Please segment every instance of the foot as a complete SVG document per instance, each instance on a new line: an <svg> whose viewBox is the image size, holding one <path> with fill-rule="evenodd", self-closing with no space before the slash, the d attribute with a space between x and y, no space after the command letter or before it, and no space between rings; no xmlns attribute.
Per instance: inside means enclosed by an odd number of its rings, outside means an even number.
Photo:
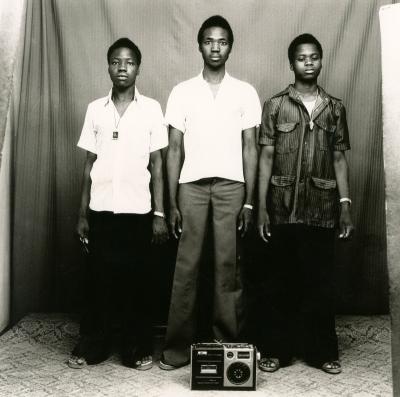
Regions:
<svg viewBox="0 0 400 397"><path fill-rule="evenodd" d="M152 357L148 352L144 353L143 351L138 351L137 347L125 348L121 353L122 364L127 367L139 370L147 370L151 369L153 365L153 361Z"/></svg>
<svg viewBox="0 0 400 397"><path fill-rule="evenodd" d="M135 362L134 364L134 368L138 370L142 370L143 371L151 369L153 366L153 360L151 355L146 355L148 356L143 357Z"/></svg>
<svg viewBox="0 0 400 397"><path fill-rule="evenodd" d="M263 358L259 361L258 365L259 369L265 372L273 372L277 371L280 367L280 363L278 358L271 358L267 357L269 358Z"/></svg>
<svg viewBox="0 0 400 397"><path fill-rule="evenodd" d="M71 368L76 369L80 369L88 365L84 357L80 357L73 355L71 355L69 359L67 361L67 365Z"/></svg>
<svg viewBox="0 0 400 397"><path fill-rule="evenodd" d="M321 368L324 372L331 374L339 374L343 371L342 370L340 363L337 361L330 361L324 363Z"/></svg>

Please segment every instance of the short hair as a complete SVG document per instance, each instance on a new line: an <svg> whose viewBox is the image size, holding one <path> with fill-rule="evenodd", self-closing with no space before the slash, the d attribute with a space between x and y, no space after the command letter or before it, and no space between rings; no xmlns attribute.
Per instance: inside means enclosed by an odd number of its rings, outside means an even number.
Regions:
<svg viewBox="0 0 400 397"><path fill-rule="evenodd" d="M139 49L136 44L129 39L127 38L121 38L117 40L109 47L109 48L107 52L107 60L108 64L110 63L110 59L113 52L115 50L119 48L127 48L131 49L134 54L139 66L141 63L141 57L142 59L141 53Z"/></svg>
<svg viewBox="0 0 400 397"><path fill-rule="evenodd" d="M203 39L203 34L205 30L211 27L219 27L226 30L228 33L228 40L231 47L232 47L234 40L233 32L230 25L227 20L223 17L219 15L214 15L205 20L201 26L198 32L197 39L199 45L200 45Z"/></svg>
<svg viewBox="0 0 400 397"><path fill-rule="evenodd" d="M323 52L322 47L319 41L312 35L308 33L305 33L298 36L294 39L293 39L288 48L288 56L290 64L293 64L294 60L295 52L297 47L302 44L314 44L317 48L320 54L321 58L323 57Z"/></svg>

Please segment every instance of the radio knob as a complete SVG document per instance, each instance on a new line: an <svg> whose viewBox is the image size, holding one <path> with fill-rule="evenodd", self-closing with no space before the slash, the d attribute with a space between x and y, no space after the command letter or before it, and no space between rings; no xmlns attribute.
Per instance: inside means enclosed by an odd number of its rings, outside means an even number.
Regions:
<svg viewBox="0 0 400 397"><path fill-rule="evenodd" d="M232 358L234 357L234 353L230 351L228 352L227 353L227 358L231 359Z"/></svg>

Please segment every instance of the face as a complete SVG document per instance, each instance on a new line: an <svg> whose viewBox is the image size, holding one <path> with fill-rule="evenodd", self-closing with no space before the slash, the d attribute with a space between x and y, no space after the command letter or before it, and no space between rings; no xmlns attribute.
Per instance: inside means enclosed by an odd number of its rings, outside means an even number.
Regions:
<svg viewBox="0 0 400 397"><path fill-rule="evenodd" d="M109 66L108 69L110 77L115 87L124 88L130 87L135 84L136 77L139 73L139 67L138 62L135 55L131 49L122 47L116 49L111 53Z"/></svg>
<svg viewBox="0 0 400 397"><path fill-rule="evenodd" d="M293 63L290 65L290 69L294 72L296 79L303 81L312 81L317 79L322 67L322 60L319 52L315 44L302 44L297 46L295 51Z"/></svg>
<svg viewBox="0 0 400 397"><path fill-rule="evenodd" d="M224 65L228 59L231 49L228 38L229 38L228 33L225 29L218 27L210 27L203 32L203 37L201 42L199 46L199 50L202 54L203 59L205 64L206 65L213 69L217 69Z"/></svg>

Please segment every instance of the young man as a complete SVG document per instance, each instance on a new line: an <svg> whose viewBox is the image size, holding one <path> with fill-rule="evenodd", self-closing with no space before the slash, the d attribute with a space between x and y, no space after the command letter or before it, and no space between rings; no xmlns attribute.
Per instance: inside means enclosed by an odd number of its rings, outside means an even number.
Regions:
<svg viewBox="0 0 400 397"><path fill-rule="evenodd" d="M197 76L174 87L167 103L166 120L170 127L169 149L167 155L167 166L170 197L170 222L173 234L176 238L180 235L172 292L165 348L160 363L162 369L173 369L189 363L189 347L196 336L196 301L199 266L210 213L213 231L214 255L214 276L213 307L209 308L213 316L212 329L215 338L224 341L231 341L237 339L242 323L242 290L237 251L237 230L245 234L251 221L253 196L257 159L255 136L256 126L260 123L261 109L257 93L251 85L230 76L224 69L233 45L233 33L229 24L222 16L212 16L203 23L198 33L198 45L204 61L203 71Z"/></svg>
<svg viewBox="0 0 400 397"><path fill-rule="evenodd" d="M322 66L322 48L317 39L308 33L294 38L288 49L290 68L294 73L295 83L270 99L264 104L259 142L261 146L259 166L259 202L258 227L261 238L270 242L275 261L268 263L268 276L265 300L261 303L266 314L258 346L263 357L259 365L261 370L272 372L289 363L294 356L301 356L310 364L332 374L340 373L334 315L332 281L335 227L340 226L340 239L348 239L353 231L351 217L348 178L348 167L344 152L350 148L345 109L341 101L327 94L317 83Z"/></svg>
<svg viewBox="0 0 400 397"><path fill-rule="evenodd" d="M121 326L121 349L123 365L141 370L149 369L152 365L152 344L150 298L151 277L150 260L151 242L160 243L167 239L167 227L164 219L162 161L160 149L168 145L168 137L160 105L157 101L140 94L135 85L141 61L141 53L137 46L127 38L121 38L110 47L107 54L108 70L113 86L108 95L89 104L78 146L87 151L77 232L84 244L88 242L88 272L86 286L88 306L81 323L81 338L68 362L71 368L81 368L87 364L96 364L106 360L109 355L113 324L119 322ZM150 178L152 183L154 211L151 210Z"/></svg>

